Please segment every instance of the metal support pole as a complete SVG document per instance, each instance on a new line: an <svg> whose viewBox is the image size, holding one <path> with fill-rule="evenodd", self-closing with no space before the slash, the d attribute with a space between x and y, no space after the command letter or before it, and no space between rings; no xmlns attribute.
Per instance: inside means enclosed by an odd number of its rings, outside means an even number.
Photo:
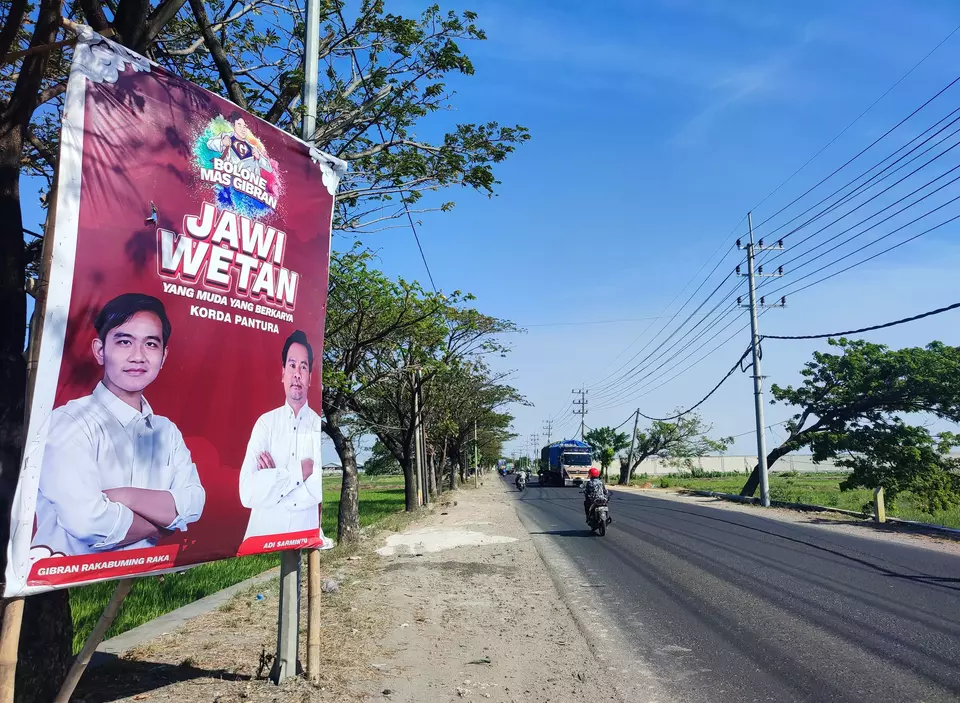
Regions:
<svg viewBox="0 0 960 703"><path fill-rule="evenodd" d="M770 501L767 461L765 442L765 429L763 409L763 394L759 347L760 340L758 325L754 263L754 255L755 249L752 225L752 213L748 213L749 243L747 250L748 276L752 342L752 355L757 435L758 463L762 506L769 507Z"/></svg>
<svg viewBox="0 0 960 703"><path fill-rule="evenodd" d="M479 471L478 440L478 436L477 421L475 420L474 424L475 428L474 449L474 464L475 486L477 489L479 486Z"/></svg>

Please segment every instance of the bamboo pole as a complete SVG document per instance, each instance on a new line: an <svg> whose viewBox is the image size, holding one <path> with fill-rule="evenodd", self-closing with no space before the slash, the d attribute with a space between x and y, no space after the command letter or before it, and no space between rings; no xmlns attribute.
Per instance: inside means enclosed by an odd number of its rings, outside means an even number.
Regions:
<svg viewBox="0 0 960 703"><path fill-rule="evenodd" d="M128 578L119 580L109 601L97 624L85 642L84 646L72 665L62 686L56 698L54 703L68 703L80 679L98 646L113 623L124 600L130 591L134 583L134 579Z"/></svg>
<svg viewBox="0 0 960 703"><path fill-rule="evenodd" d="M308 616L307 671L310 681L318 681L320 670L320 639L321 617L321 594L320 553L318 549L308 551Z"/></svg>
<svg viewBox="0 0 960 703"><path fill-rule="evenodd" d="M24 604L24 599L20 597L10 599L5 602L3 613L3 623L2 636L0 636L0 703L13 703L14 697L15 674L17 665L18 649Z"/></svg>

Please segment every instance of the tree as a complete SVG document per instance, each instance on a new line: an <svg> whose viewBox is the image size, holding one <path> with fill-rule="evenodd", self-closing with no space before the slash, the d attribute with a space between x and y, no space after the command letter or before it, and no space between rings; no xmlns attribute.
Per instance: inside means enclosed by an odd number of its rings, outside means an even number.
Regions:
<svg viewBox="0 0 960 703"><path fill-rule="evenodd" d="M19 472L27 372L23 354L27 290L36 296L35 319L42 320L46 282L37 278L43 242L24 242L20 189L21 172L54 181L60 124L71 47L57 47L61 13L98 31L114 31L114 40L152 58L164 68L221 95L278 127L297 133L302 113L304 21L303 4L287 0L248 0L242 3L211 0L70 0L10 0L0 8L0 56L28 47L53 47L0 66L0 221L6 223L0 238L0 472L3 515L7 515ZM334 226L344 231L367 232L390 226L391 220L431 209L449 209L453 203L437 201L411 210L423 195L459 184L492 195L498 183L493 168L529 137L525 129L492 122L441 125L431 119L433 140L416 137L417 127L428 115L449 109L454 96L445 86L450 75L472 75L474 66L459 44L486 38L474 12L446 13L434 4L414 19L386 12L383 0L363 0L349 7L341 0L321 4L320 79L314 144L352 163L338 195ZM69 605L65 590L29 599L23 629L46 656L34 664L25 652L18 670L28 677L17 689L23 700L49 700L68 664L67 658L50 659L55 652L69 651ZM6 544L9 521L0 519L0 539Z"/></svg>
<svg viewBox="0 0 960 703"><path fill-rule="evenodd" d="M486 354L504 354L509 349L498 340L499 335L514 331L516 326L507 321L485 315L466 305L473 298L456 291L448 296L426 296L421 304L432 308L437 314L423 320L421 324L408 329L404 340L392 349L384 351L377 361L387 371L384 379L352 402L352 408L361 422L369 423L370 428L395 456L403 468L405 478L406 510L411 511L417 509L417 480L414 463L414 394L425 392L442 375L461 364L476 362Z"/></svg>
<svg viewBox="0 0 960 703"><path fill-rule="evenodd" d="M390 475L398 475L402 473L402 469L396 459L386 448L381 442L376 441L373 446L371 451L371 455L364 464L364 474L369 476Z"/></svg>
<svg viewBox="0 0 960 703"><path fill-rule="evenodd" d="M936 442L925 428L906 425L901 415L922 413L953 422L960 422L960 349L936 342L920 347L892 350L883 345L843 338L827 340L830 346L840 350L839 354L816 352L801 372L804 379L799 387L772 385L773 402L783 402L800 409L786 424L787 440L767 454L768 467L790 452L809 446L818 462L830 458L853 470L846 486L883 487L892 500L902 490L917 491L928 507L953 502L955 464L945 455L956 442L949 432ZM740 494L753 495L760 480L756 466Z"/></svg>
<svg viewBox="0 0 960 703"><path fill-rule="evenodd" d="M712 425L706 424L697 413L690 413L671 421L653 421L647 429L637 431L632 465L627 457L621 461L619 485L628 485L637 466L647 458L656 457L667 461L678 467L692 469L694 458L712 453L725 451L733 438L712 439L706 435L712 430Z"/></svg>
<svg viewBox="0 0 960 703"><path fill-rule="evenodd" d="M618 432L611 427L593 428L585 434L584 441L592 447L594 460L601 462L605 482L608 479L608 468L618 452L629 447L629 434L624 432Z"/></svg>
<svg viewBox="0 0 960 703"><path fill-rule="evenodd" d="M323 430L332 441L343 468L338 520L338 540L347 543L356 541L360 535L357 457L354 435L364 432L364 426L356 422L353 407L357 399L398 371L379 363L413 330L437 316L436 305L425 304L423 291L417 284L390 280L383 273L369 267L371 252L355 246L351 251L332 254L331 260L323 362Z"/></svg>

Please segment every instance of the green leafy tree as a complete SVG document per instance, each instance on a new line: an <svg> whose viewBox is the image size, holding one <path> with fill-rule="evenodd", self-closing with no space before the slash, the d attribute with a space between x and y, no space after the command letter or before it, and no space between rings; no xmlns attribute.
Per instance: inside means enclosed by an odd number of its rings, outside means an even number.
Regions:
<svg viewBox="0 0 960 703"><path fill-rule="evenodd" d="M372 448L370 457L366 461L363 466L364 474L369 476L392 475L397 475L402 474L402 469L396 459L386 448L381 442L376 441Z"/></svg>
<svg viewBox="0 0 960 703"><path fill-rule="evenodd" d="M362 396L354 399L352 407L360 421L369 423L370 429L396 457L405 473L406 510L415 510L417 506L417 482L415 470L414 415L414 393L425 395L442 392L444 376L464 364L476 364L487 354L505 354L508 348L498 340L500 335L514 331L516 327L510 322L482 314L468 305L472 298L455 291L447 297L427 295L421 304L434 310L436 314L407 330L401 342L378 357L378 362L388 376ZM458 423L459 431L466 429Z"/></svg>
<svg viewBox="0 0 960 703"><path fill-rule="evenodd" d="M818 462L828 459L853 471L844 486L874 488L882 486L891 500L906 489L916 493L927 509L957 503L956 464L947 454L957 441L950 432L935 440L926 428L906 424L903 415L924 414L956 423L960 420L960 349L934 341L926 346L892 350L883 345L843 338L827 342L840 353L816 352L801 372L804 380L798 387L772 385L773 400L800 408L786 424L787 439L767 455L768 467L790 452L809 446ZM740 494L753 496L760 481L756 467Z"/></svg>
<svg viewBox="0 0 960 703"><path fill-rule="evenodd" d="M617 431L609 427L602 427L589 430L584 436L584 441L591 446L594 460L599 461L603 470L604 480L608 480L608 468L618 453L629 446L629 433Z"/></svg>
<svg viewBox="0 0 960 703"><path fill-rule="evenodd" d="M620 478L619 483L624 486L629 483L637 466L647 458L656 457L666 461L679 468L692 469L696 458L702 456L725 451L734 438L711 439L708 434L712 429L712 425L705 423L697 413L690 413L671 421L653 421L648 428L637 431L632 462L628 456L621 459Z"/></svg>

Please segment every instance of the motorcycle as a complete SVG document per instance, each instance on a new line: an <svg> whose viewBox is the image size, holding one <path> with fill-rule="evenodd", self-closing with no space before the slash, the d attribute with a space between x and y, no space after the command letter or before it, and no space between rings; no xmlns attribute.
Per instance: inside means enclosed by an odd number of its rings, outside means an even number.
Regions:
<svg viewBox="0 0 960 703"><path fill-rule="evenodd" d="M516 477L515 484L519 491L523 491L525 489L527 481L525 472L521 472Z"/></svg>
<svg viewBox="0 0 960 703"><path fill-rule="evenodd" d="M601 536L605 536L606 528L612 521L609 515L608 499L604 498L599 498L592 503L589 513L588 525L594 533L595 532Z"/></svg>

